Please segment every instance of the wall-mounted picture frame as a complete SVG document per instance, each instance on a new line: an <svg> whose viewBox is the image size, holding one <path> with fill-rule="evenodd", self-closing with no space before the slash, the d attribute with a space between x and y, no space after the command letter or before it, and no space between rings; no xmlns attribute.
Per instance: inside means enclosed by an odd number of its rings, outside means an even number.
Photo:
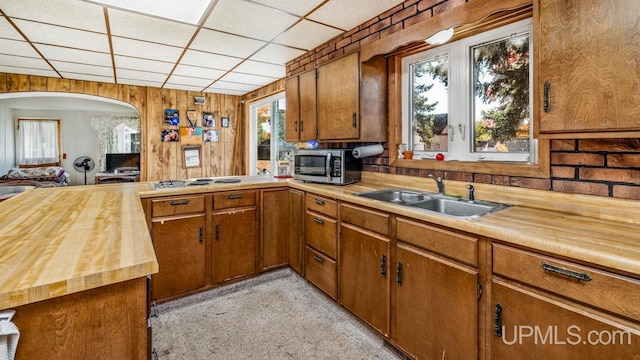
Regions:
<svg viewBox="0 0 640 360"><path fill-rule="evenodd" d="M163 129L161 134L162 138L162 142L177 142L181 139L180 138L178 130L174 129Z"/></svg>
<svg viewBox="0 0 640 360"><path fill-rule="evenodd" d="M201 167L200 156L201 146L182 146L183 157L183 167L186 168Z"/></svg>
<svg viewBox="0 0 640 360"><path fill-rule="evenodd" d="M229 128L229 122L230 122L228 117L222 117L221 120L221 127L227 128L228 126Z"/></svg>
<svg viewBox="0 0 640 360"><path fill-rule="evenodd" d="M215 115L214 113L206 112L204 112L203 115L203 126L206 127L214 127L216 126Z"/></svg>
<svg viewBox="0 0 640 360"><path fill-rule="evenodd" d="M188 110L187 113L187 120L189 124L190 127L195 128L198 126L197 111L195 110Z"/></svg>
<svg viewBox="0 0 640 360"><path fill-rule="evenodd" d="M218 130L208 130L204 132L204 139L203 137L204 142L218 142L219 140L219 134Z"/></svg>
<svg viewBox="0 0 640 360"><path fill-rule="evenodd" d="M174 109L166 109L165 112L165 124L168 125L175 126L179 125L180 120L179 119L179 111Z"/></svg>
<svg viewBox="0 0 640 360"><path fill-rule="evenodd" d="M183 144L200 144L202 141L203 129L200 127L192 127L180 127L180 142Z"/></svg>
<svg viewBox="0 0 640 360"><path fill-rule="evenodd" d="M206 104L206 98L204 97L194 96L194 104L197 105L202 105Z"/></svg>

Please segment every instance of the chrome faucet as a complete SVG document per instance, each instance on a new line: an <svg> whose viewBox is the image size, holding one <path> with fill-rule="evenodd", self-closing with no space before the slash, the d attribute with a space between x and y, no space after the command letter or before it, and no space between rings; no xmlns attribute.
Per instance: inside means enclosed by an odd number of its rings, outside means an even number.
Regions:
<svg viewBox="0 0 640 360"><path fill-rule="evenodd" d="M444 185L442 177L437 177L437 178L432 174L428 174L428 177L432 179L437 182L438 191L440 194L445 195L445 185Z"/></svg>
<svg viewBox="0 0 640 360"><path fill-rule="evenodd" d="M468 199L468 203L475 203L474 186L470 184L467 184L466 187L469 191Z"/></svg>

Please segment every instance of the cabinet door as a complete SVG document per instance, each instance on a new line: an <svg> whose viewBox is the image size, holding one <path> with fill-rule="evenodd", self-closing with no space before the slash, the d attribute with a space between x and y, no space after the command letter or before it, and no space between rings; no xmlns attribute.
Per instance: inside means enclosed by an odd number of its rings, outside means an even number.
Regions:
<svg viewBox="0 0 640 360"><path fill-rule="evenodd" d="M299 140L300 99L299 86L299 76L289 78L285 80L285 92L287 108L286 113L285 137L288 142L298 142Z"/></svg>
<svg viewBox="0 0 640 360"><path fill-rule="evenodd" d="M389 240L373 233L348 225L341 225L339 272L340 303L350 310L385 336L389 335L389 273L388 268L389 264Z"/></svg>
<svg viewBox="0 0 640 360"><path fill-rule="evenodd" d="M159 299L199 288L204 286L206 277L205 262L205 249L204 238L205 214L190 217L168 220L153 220L152 227L152 239L160 271L152 276L152 285L153 299Z"/></svg>
<svg viewBox="0 0 640 360"><path fill-rule="evenodd" d="M567 302L553 300L506 283L494 280L491 291L493 308L489 318L494 319L495 323L489 327L493 331L491 343L491 358L496 360L503 359L612 359L637 359L640 352L640 328L637 324L629 327L597 314L578 309ZM501 332L500 337L496 333L496 326Z"/></svg>
<svg viewBox="0 0 640 360"><path fill-rule="evenodd" d="M539 118L539 133L588 132L631 130L640 130L640 99L637 95L640 87L637 64L637 55L640 51L640 43L635 36L640 18L640 2L636 0L599 1L536 0L537 12L536 35L535 37L538 62L537 71L537 104L535 113ZM545 83L549 84L549 110L544 107Z"/></svg>
<svg viewBox="0 0 640 360"><path fill-rule="evenodd" d="M404 245L399 244L396 251L397 259L395 273L395 296L392 300L393 316L392 328L395 326L392 336L397 346L418 359L477 359L478 355L478 304L477 293L478 275L476 271L436 257Z"/></svg>
<svg viewBox="0 0 640 360"><path fill-rule="evenodd" d="M359 60L358 53L351 54L318 67L317 90L317 118L318 140L359 139Z"/></svg>
<svg viewBox="0 0 640 360"><path fill-rule="evenodd" d="M303 254L304 248L303 244L302 225L304 210L304 193L298 190L290 189L289 192L289 217L288 250L288 261L290 266L298 273L303 274Z"/></svg>
<svg viewBox="0 0 640 360"><path fill-rule="evenodd" d="M277 190L262 190L262 268L266 269L286 264L288 255L287 248L290 231L289 222L289 193L288 189L281 189Z"/></svg>
<svg viewBox="0 0 640 360"><path fill-rule="evenodd" d="M213 245L212 249L213 253L213 282L217 283L250 274L255 272L256 268L256 208L233 210L213 214L213 226L212 230L213 234Z"/></svg>
<svg viewBox="0 0 640 360"><path fill-rule="evenodd" d="M316 69L300 74L299 79L300 102L299 105L299 137L300 141L312 140L316 139L316 107L317 103L316 80Z"/></svg>

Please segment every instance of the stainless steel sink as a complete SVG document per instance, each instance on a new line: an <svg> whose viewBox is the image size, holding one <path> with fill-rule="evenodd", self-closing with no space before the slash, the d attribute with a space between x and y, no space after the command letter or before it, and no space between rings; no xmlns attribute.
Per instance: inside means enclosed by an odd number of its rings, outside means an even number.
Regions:
<svg viewBox="0 0 640 360"><path fill-rule="evenodd" d="M422 193L407 190L393 189L387 189L383 190L360 193L355 195L376 200L394 203L399 204L407 204L425 200L432 198Z"/></svg>
<svg viewBox="0 0 640 360"><path fill-rule="evenodd" d="M485 201L469 201L466 199L448 196L437 193L425 193L401 189L386 189L375 191L359 193L354 195L381 201L389 202L414 208L462 218L474 218L482 216L492 212L498 211L509 207L511 205Z"/></svg>

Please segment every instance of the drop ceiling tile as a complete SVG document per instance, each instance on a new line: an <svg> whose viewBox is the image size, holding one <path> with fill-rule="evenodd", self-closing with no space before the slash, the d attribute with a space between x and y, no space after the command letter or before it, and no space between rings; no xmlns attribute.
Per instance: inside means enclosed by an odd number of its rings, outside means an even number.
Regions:
<svg viewBox="0 0 640 360"><path fill-rule="evenodd" d="M324 1L322 0L307 0L303 1L297 0L251 0L254 2L266 5L275 8L300 16L304 16L321 3Z"/></svg>
<svg viewBox="0 0 640 360"><path fill-rule="evenodd" d="M209 93L211 93L229 95L241 96L247 93L249 91L243 91L233 90L223 89L213 88L212 87L205 89L204 92Z"/></svg>
<svg viewBox="0 0 640 360"><path fill-rule="evenodd" d="M48 25L29 21L15 20L16 24L32 43L37 43L63 46L85 50L89 50L101 52L109 52L110 50L107 35L80 30L73 29L52 25Z"/></svg>
<svg viewBox="0 0 640 360"><path fill-rule="evenodd" d="M167 74L148 72L129 70L118 69L116 73L118 79L131 79L148 81L155 82L164 83L168 75Z"/></svg>
<svg viewBox="0 0 640 360"><path fill-rule="evenodd" d="M168 74L174 66L174 63L157 61L152 60L129 57L125 56L115 55L114 58L117 69L124 69L146 71Z"/></svg>
<svg viewBox="0 0 640 360"><path fill-rule="evenodd" d="M0 16L0 38L19 40L24 41L24 39L6 19L4 16Z"/></svg>
<svg viewBox="0 0 640 360"><path fill-rule="evenodd" d="M114 54L162 61L173 62L177 61L183 50L182 48L134 40L113 36L112 39L114 51Z"/></svg>
<svg viewBox="0 0 640 360"><path fill-rule="evenodd" d="M275 44L269 44L254 55L249 58L253 60L272 63L275 64L285 64L289 61L299 56L303 55L306 51L301 50L281 45Z"/></svg>
<svg viewBox="0 0 640 360"><path fill-rule="evenodd" d="M274 39L274 42L280 44L310 50L343 33L343 31L310 21L304 20Z"/></svg>
<svg viewBox="0 0 640 360"><path fill-rule="evenodd" d="M47 70L51 70L51 67L41 58L34 58L19 56L8 55L0 54L0 65L9 66L23 67L37 69Z"/></svg>
<svg viewBox="0 0 640 360"><path fill-rule="evenodd" d="M352 0L330 0L330 1L312 13L306 18L340 28L346 31L350 30L363 23L405 1L403 0L380 0L376 1L360 0L356 1Z"/></svg>
<svg viewBox="0 0 640 360"><path fill-rule="evenodd" d="M99 32L106 33L106 29L103 10L101 6L96 5L76 0L24 0L14 1L11 0L7 1L2 1L0 7L9 17L27 19L52 24L60 25Z"/></svg>
<svg viewBox="0 0 640 360"><path fill-rule="evenodd" d="M189 85L179 84L168 82L167 82L164 87L170 89L183 90L197 92L201 92L205 86L193 86Z"/></svg>
<svg viewBox="0 0 640 360"><path fill-rule="evenodd" d="M93 52L47 45L37 44L36 46L46 59L50 60L54 60L104 66L112 66L111 56L107 53Z"/></svg>
<svg viewBox="0 0 640 360"><path fill-rule="evenodd" d="M100 76L113 77L113 69L110 67L105 67L92 65L72 63L67 62L55 61L51 61L51 63L54 67L57 70L61 73L65 72L69 72L83 74Z"/></svg>
<svg viewBox="0 0 640 360"><path fill-rule="evenodd" d="M233 90L238 91L244 91L244 93L255 90L261 86L247 84L230 82L222 81L216 81L213 85L208 88L213 89Z"/></svg>
<svg viewBox="0 0 640 360"><path fill-rule="evenodd" d="M21 56L37 58L41 56L35 51L31 45L25 41L12 40L0 38L0 54L5 54L10 55Z"/></svg>
<svg viewBox="0 0 640 360"><path fill-rule="evenodd" d="M36 69L25 67L7 66L0 64L0 72L4 73L19 74L31 75L51 77L55 78L59 78L58 74L51 70Z"/></svg>
<svg viewBox="0 0 640 360"><path fill-rule="evenodd" d="M209 79L209 83L218 78L226 73L226 71L206 68L186 65L181 64L176 67L173 73L173 75L192 77L196 78L200 78Z"/></svg>
<svg viewBox="0 0 640 360"><path fill-rule="evenodd" d="M115 82L113 76L100 76L85 74L81 74L70 72L60 72L63 77L67 79L83 80L88 81L102 82L109 83L113 83Z"/></svg>
<svg viewBox="0 0 640 360"><path fill-rule="evenodd" d="M236 34L256 39L269 41L274 37L299 20L299 17L259 4L254 3L244 0L219 0L213 11L207 20L204 26L208 28Z"/></svg>
<svg viewBox="0 0 640 360"><path fill-rule="evenodd" d="M167 81L167 85L169 83L176 84L192 86L198 86L202 89L210 85L215 79L209 79L190 77L176 75L172 75Z"/></svg>
<svg viewBox="0 0 640 360"><path fill-rule="evenodd" d="M144 15L112 9L109 9L109 17L110 27L112 35L142 40L183 47L187 45L197 28L198 27L185 24Z"/></svg>
<svg viewBox="0 0 640 360"><path fill-rule="evenodd" d="M199 33L190 47L191 49L205 51L225 55L244 58L252 54L266 43L265 42L215 31L207 29L202 29Z"/></svg>
<svg viewBox="0 0 640 360"><path fill-rule="evenodd" d="M274 81L278 80L278 78L261 76L256 75L244 74L233 72L229 72L219 80L224 81L247 84L260 86L269 84Z"/></svg>
<svg viewBox="0 0 640 360"><path fill-rule="evenodd" d="M278 65L261 62L247 60L234 69L234 73L235 72L265 76L273 77L278 78L282 78L286 76L286 70L284 65Z"/></svg>
<svg viewBox="0 0 640 360"><path fill-rule="evenodd" d="M222 70L229 70L234 67L242 61L241 58L215 54L194 50L188 50L180 61L183 64Z"/></svg>

